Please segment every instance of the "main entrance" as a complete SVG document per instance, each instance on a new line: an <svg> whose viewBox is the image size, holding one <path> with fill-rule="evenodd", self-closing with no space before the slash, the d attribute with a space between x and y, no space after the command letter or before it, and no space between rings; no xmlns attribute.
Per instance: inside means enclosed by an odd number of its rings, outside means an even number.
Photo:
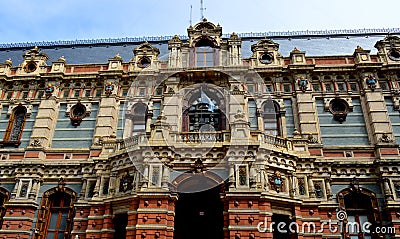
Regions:
<svg viewBox="0 0 400 239"><path fill-rule="evenodd" d="M176 204L174 228L175 228L174 235L174 239L223 239L223 204L220 198L221 186L217 186L210 189L203 191L191 193L180 193Z"/></svg>

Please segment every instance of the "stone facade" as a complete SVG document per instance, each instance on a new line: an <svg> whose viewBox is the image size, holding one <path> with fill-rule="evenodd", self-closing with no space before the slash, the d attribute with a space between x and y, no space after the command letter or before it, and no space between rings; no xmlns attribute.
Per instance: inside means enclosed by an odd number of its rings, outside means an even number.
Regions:
<svg viewBox="0 0 400 239"><path fill-rule="evenodd" d="M259 39L251 45L252 55L248 58L242 58L241 39L235 32L227 39L222 37L222 27L205 20L188 29L188 41L182 40L177 36L162 44L168 44L168 57L162 57L156 43L144 42L133 49L133 58L125 63L118 54L108 59L108 63L70 64L63 56L48 66L49 55L36 47L25 52L21 63L15 66L10 59L0 65L0 172L1 225L0 238L138 238L251 238L400 238L400 159L399 154L400 126L399 100L400 84L400 37L390 34L376 43L377 54L355 45L353 55L311 56L296 48L287 56L280 55L279 44L269 39ZM372 228L397 229L396 233L372 234L330 230L328 223L345 226L355 222L371 222ZM279 233L276 227L280 222L300 227L298 232Z"/></svg>

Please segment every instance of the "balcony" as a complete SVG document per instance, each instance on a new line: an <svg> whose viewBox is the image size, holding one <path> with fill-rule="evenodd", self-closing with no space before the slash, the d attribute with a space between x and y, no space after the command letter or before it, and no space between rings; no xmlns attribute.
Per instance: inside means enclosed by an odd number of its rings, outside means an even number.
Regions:
<svg viewBox="0 0 400 239"><path fill-rule="evenodd" d="M216 132L184 132L171 136L170 141L167 143L183 147L202 146L200 144L216 146L229 145L231 142L231 131L218 131ZM251 132L251 139L248 143L259 145L262 147L287 151L307 151L307 140L300 138L291 138L289 139L267 134L260 132ZM127 150L134 150L140 146L149 146L148 135L143 133L138 135L132 136L128 138L104 142L102 144L104 149L109 152L115 152Z"/></svg>

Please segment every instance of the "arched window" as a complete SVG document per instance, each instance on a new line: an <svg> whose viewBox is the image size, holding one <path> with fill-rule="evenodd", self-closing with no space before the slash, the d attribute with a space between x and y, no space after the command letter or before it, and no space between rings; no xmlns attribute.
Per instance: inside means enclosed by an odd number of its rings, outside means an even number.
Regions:
<svg viewBox="0 0 400 239"><path fill-rule="evenodd" d="M146 131L147 105L143 103L136 103L132 108L132 112L131 110L132 116L131 114L132 126L132 136L133 136L137 135Z"/></svg>
<svg viewBox="0 0 400 239"><path fill-rule="evenodd" d="M74 211L73 204L75 200L75 195L59 190L61 191L56 191L50 194L49 192L45 193L43 199L41 209L39 213L38 222L39 234L38 238L55 239L60 239L69 238L70 233L72 224L72 220Z"/></svg>
<svg viewBox="0 0 400 239"><path fill-rule="evenodd" d="M276 102L272 101L268 101L264 103L263 108L262 116L264 125L264 132L267 134L278 136L282 136L282 130L281 117L280 108L279 106Z"/></svg>
<svg viewBox="0 0 400 239"><path fill-rule="evenodd" d="M345 238L358 239L366 239L377 238L378 235L368 233L362 228L369 223L369 232L373 232L377 226L381 226L381 216L379 212L379 207L377 199L376 194L364 188L361 188L358 184L352 184L350 188L345 189L338 193L339 208L341 208L341 210L345 210L347 217L347 221L344 222L348 224L342 225L347 229L345 233Z"/></svg>
<svg viewBox="0 0 400 239"><path fill-rule="evenodd" d="M206 39L201 39L196 43L195 48L195 65L198 67L207 67L216 65L216 56L215 52L214 45L210 40Z"/></svg>
<svg viewBox="0 0 400 239"><path fill-rule="evenodd" d="M225 116L221 111L216 101L210 98L204 90L200 88L200 92L194 94L201 96L192 102L188 109L184 110L183 115L183 131L195 132L204 131L219 131L225 129Z"/></svg>
<svg viewBox="0 0 400 239"><path fill-rule="evenodd" d="M0 188L0 229L2 226L3 222L3 218L5 214L6 210L5 205L5 203L9 200L10 194L7 190Z"/></svg>
<svg viewBox="0 0 400 239"><path fill-rule="evenodd" d="M372 235L362 232L362 226L367 222L374 223L373 216L371 213L373 209L371 203L371 198L364 194L360 193L350 193L344 197L345 206L346 210L348 223L355 223L360 226L359 230L355 230L356 228L349 228L354 230L349 230L350 238L355 239L370 239Z"/></svg>
<svg viewBox="0 0 400 239"><path fill-rule="evenodd" d="M3 144L14 145L17 147L20 143L20 142L26 119L27 111L26 107L19 105L13 111L10 117L9 121L3 141Z"/></svg>

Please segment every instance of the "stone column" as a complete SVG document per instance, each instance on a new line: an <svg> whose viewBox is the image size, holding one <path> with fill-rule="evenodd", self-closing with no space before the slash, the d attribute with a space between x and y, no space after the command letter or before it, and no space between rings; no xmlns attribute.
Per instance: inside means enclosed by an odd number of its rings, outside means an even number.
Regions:
<svg viewBox="0 0 400 239"><path fill-rule="evenodd" d="M53 137L57 121L59 108L60 106L58 102L58 98L55 96L44 96L41 101L39 106L38 111L33 129L31 136L31 142L27 149L32 148L37 149L50 147ZM26 158L37 158L44 159L45 155L42 153L34 157L28 156ZM53 94L55 95L57 90L55 90Z"/></svg>
<svg viewBox="0 0 400 239"><path fill-rule="evenodd" d="M312 179L311 180L311 176L309 176L308 179L308 185L309 197L311 198L315 198L315 191Z"/></svg>
<svg viewBox="0 0 400 239"><path fill-rule="evenodd" d="M87 179L85 178L83 178L82 182L83 180L82 188L80 193L80 197L81 199L85 198L87 183Z"/></svg>
<svg viewBox="0 0 400 239"><path fill-rule="evenodd" d="M116 96L114 93L109 96L103 96L99 105L96 127L94 134L94 138L101 139L109 140L111 138L116 138L118 112L119 102L118 104ZM115 85L116 81L111 82ZM116 88L116 86L113 87ZM116 89L113 90L116 91Z"/></svg>
<svg viewBox="0 0 400 239"><path fill-rule="evenodd" d="M331 179L332 178L329 177L325 178L325 184L326 192L327 200L332 200L333 194L332 195L331 185L330 183Z"/></svg>
<svg viewBox="0 0 400 239"><path fill-rule="evenodd" d="M319 126L317 112L317 107L310 88L309 82L307 88L304 92L298 88L296 91L296 100L295 98L296 107L298 110L298 117L299 127L297 130L303 135L311 135L319 141ZM297 78L306 77L304 76L300 76L300 75L295 77ZM298 87L296 81L296 87Z"/></svg>
<svg viewBox="0 0 400 239"><path fill-rule="evenodd" d="M360 76L363 82L365 94L361 99L362 101L363 111L368 113L364 113L364 116L369 123L366 124L370 139L373 144L385 144L389 143L394 144L394 137L392 133L392 128L389 117L387 113L387 109L382 92L377 89L373 89L365 83L367 79L370 76L374 77L374 74L371 72L366 72Z"/></svg>

